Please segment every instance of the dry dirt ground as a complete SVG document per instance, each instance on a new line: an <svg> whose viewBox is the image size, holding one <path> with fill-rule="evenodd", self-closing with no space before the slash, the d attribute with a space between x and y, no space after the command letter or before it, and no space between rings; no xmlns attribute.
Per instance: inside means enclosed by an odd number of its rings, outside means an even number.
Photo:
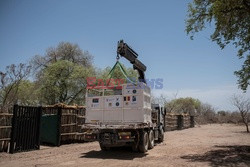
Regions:
<svg viewBox="0 0 250 167"><path fill-rule="evenodd" d="M9 167L20 166L62 166L107 167L126 167L137 166L135 167L145 166L149 167L152 166L156 167L161 166L250 166L250 134L245 133L245 127L232 125L220 125L206 125L199 127L177 131L166 132L164 143L156 145L154 149L150 150L145 154L132 152L129 148L118 148L105 152L101 151L97 142L77 144L64 145L60 147L44 147L40 150L13 154L0 153L0 167L9 166Z"/></svg>

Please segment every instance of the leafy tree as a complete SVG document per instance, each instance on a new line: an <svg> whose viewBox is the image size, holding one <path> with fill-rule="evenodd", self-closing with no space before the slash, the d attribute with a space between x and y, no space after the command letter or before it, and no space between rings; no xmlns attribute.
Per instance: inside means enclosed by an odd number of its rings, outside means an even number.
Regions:
<svg viewBox="0 0 250 167"><path fill-rule="evenodd" d="M189 97L185 98L181 98L175 99L165 104L167 105L165 106L167 110L167 112L182 113L188 113L192 115L194 115L195 114L197 110L199 110L201 103L198 99L190 98L192 97ZM171 112L170 110L171 108Z"/></svg>
<svg viewBox="0 0 250 167"><path fill-rule="evenodd" d="M94 69L81 66L67 60L61 60L49 65L48 66L44 71L43 69L43 71L39 81L41 84L40 91L42 98L42 102L45 104L53 104L61 102L62 103L71 104L76 103L80 105L84 104L85 96L86 83L86 79L88 76L92 76L94 73Z"/></svg>
<svg viewBox="0 0 250 167"><path fill-rule="evenodd" d="M40 101L39 100L39 94L37 84L34 83L29 80L22 80L18 88L17 95L17 100L18 104L23 105L31 106L35 106L39 105Z"/></svg>
<svg viewBox="0 0 250 167"><path fill-rule="evenodd" d="M85 93L86 83L86 78L89 77L95 76L95 72L94 68L92 64L92 57L87 51L83 51L77 44L73 44L68 42L60 42L57 47L52 47L48 48L44 56L37 55L31 60L31 64L33 68L36 79L36 87L39 87L40 102L44 104L54 104L60 102L68 104L76 103L79 104L84 104Z"/></svg>
<svg viewBox="0 0 250 167"><path fill-rule="evenodd" d="M194 34L205 29L208 23L214 23L215 29L213 33L210 37L212 41L216 42L222 49L231 42L238 50L238 58L245 58L245 61L243 65L241 70L234 72L238 77L238 84L241 89L246 91L248 86L250 83L250 0L193 0L193 3L189 3L188 8L188 18L186 21L186 30L187 34L191 35L191 39L193 39Z"/></svg>
<svg viewBox="0 0 250 167"><path fill-rule="evenodd" d="M38 70L38 76L40 72L51 64L55 63L61 60L66 60L80 66L87 67L92 67L92 56L86 51L82 51L82 50L77 44L73 44L68 42L60 42L57 47L52 47L48 48L44 56L37 55L32 59L31 63L36 73Z"/></svg>

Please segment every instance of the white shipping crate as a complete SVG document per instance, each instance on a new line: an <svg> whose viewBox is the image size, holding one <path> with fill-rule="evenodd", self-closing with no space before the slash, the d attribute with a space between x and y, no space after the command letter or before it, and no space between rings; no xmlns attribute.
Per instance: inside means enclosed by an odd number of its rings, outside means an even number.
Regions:
<svg viewBox="0 0 250 167"><path fill-rule="evenodd" d="M116 91L105 89L101 89L95 90L98 92L97 95L90 94L89 91L95 91L93 90L87 90L86 101L87 106L86 111L86 123L110 123L114 124L129 123L151 123L151 101L150 88L145 85L143 82L138 85L130 84L126 84L122 85L122 90L114 90Z"/></svg>

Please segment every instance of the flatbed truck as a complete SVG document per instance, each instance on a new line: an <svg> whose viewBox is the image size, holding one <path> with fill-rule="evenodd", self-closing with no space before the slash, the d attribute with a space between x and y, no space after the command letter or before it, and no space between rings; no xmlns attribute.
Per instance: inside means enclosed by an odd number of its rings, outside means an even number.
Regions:
<svg viewBox="0 0 250 167"><path fill-rule="evenodd" d="M139 76L138 80L141 82L133 83L126 83L119 86L119 88L115 87L113 89L102 86L88 88L86 92L86 116L85 124L81 126L84 133L84 141L98 141L102 150L106 151L113 147L130 146L133 151L138 151L144 153L155 146L155 142L163 142L164 138L164 129L165 125L164 118L165 113L164 108L157 104L151 104L151 89L147 86L144 73L146 70L146 66L137 59L138 55L134 50L121 40L119 41L117 50L118 56L124 57L130 61L134 68L138 71Z"/></svg>

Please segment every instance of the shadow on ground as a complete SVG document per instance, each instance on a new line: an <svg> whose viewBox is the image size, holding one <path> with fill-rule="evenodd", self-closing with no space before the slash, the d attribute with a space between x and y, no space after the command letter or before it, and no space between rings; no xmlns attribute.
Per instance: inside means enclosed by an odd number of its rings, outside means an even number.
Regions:
<svg viewBox="0 0 250 167"><path fill-rule="evenodd" d="M115 148L110 149L112 150L106 151L90 151L86 153L81 153L83 154L79 157L82 158L90 158L107 159L111 159L128 160L133 160L135 158L141 158L147 156L147 154L140 153L134 152L128 147L119 147Z"/></svg>
<svg viewBox="0 0 250 167"><path fill-rule="evenodd" d="M235 146L215 146L216 150L213 150L201 155L197 154L193 155L182 156L181 158L191 160L189 161L196 162L209 162L211 166L250 166L250 146L242 145L241 146L237 145Z"/></svg>

